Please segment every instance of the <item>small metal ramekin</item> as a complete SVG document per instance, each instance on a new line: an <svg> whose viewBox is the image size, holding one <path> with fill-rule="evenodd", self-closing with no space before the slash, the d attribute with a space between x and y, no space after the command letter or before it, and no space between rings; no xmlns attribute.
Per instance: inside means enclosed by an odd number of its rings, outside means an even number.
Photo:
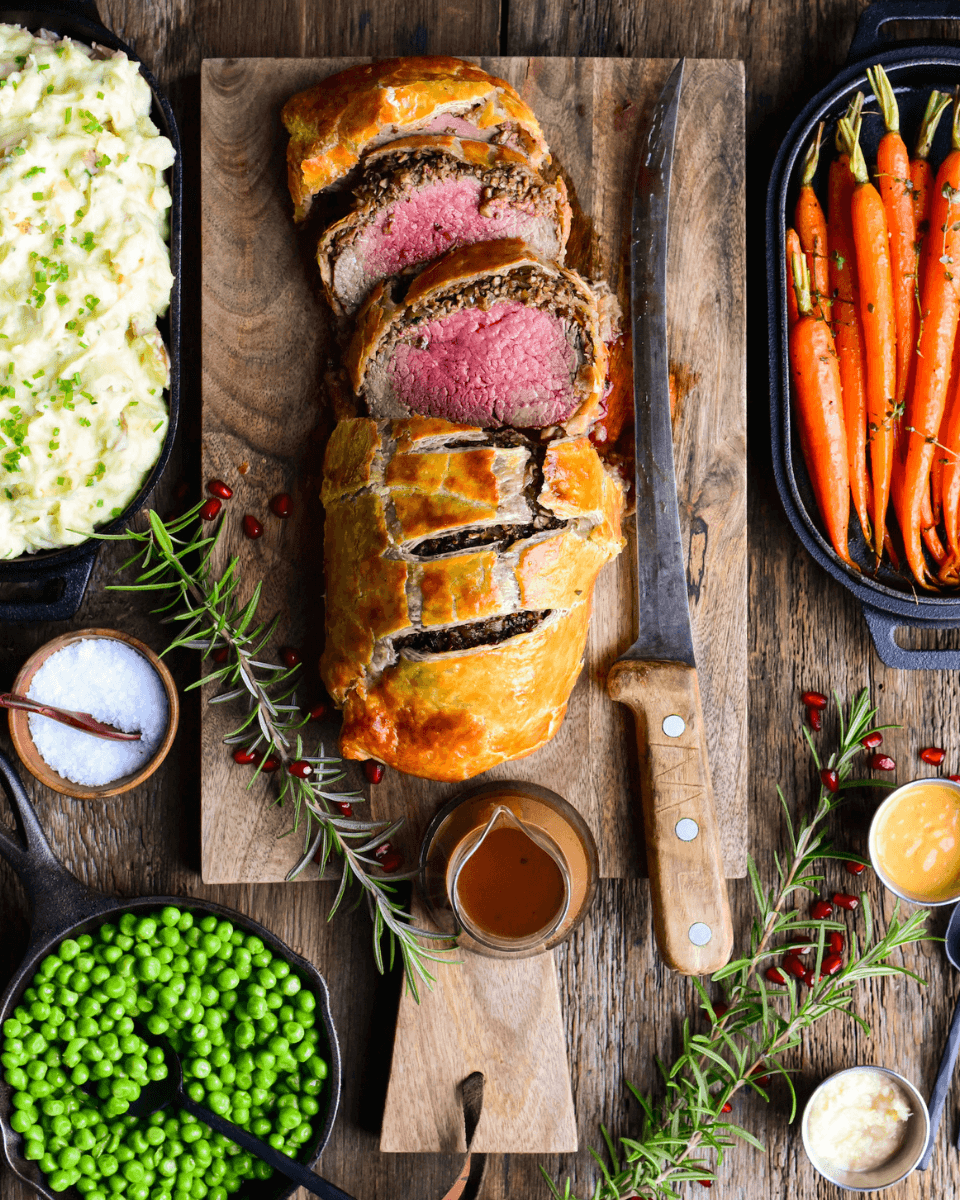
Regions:
<svg viewBox="0 0 960 1200"><path fill-rule="evenodd" d="M804 1109L801 1125L801 1133L804 1149L811 1163L824 1178L846 1190L861 1192L883 1189L899 1182L914 1171L922 1158L929 1138L930 1122L926 1103L914 1085L898 1073L883 1067L871 1066L855 1066L834 1073L826 1078L812 1094ZM817 1096L832 1081L853 1071L867 1071L882 1074L898 1084L911 1107L904 1140L899 1150L881 1166L864 1171L840 1170L826 1165L816 1156L809 1143L809 1123L811 1108Z"/></svg>
<svg viewBox="0 0 960 1200"><path fill-rule="evenodd" d="M914 780L895 789L885 798L876 811L871 822L868 839L868 853L874 870L884 885L897 896L912 903L927 907L955 905L960 897L960 883L954 893L943 899L932 899L916 893L907 892L903 887L891 878L879 860L876 844L878 827L884 815L906 791L922 786L926 787L931 786L950 789L960 797L960 784L944 778L927 778Z"/></svg>

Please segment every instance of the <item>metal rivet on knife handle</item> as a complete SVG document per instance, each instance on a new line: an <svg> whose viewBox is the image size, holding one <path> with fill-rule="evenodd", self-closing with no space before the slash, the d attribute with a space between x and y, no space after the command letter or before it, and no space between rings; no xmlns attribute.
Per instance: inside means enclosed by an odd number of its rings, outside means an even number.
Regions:
<svg viewBox="0 0 960 1200"><path fill-rule="evenodd" d="M680 715L673 714L667 716L664 720L662 725L663 731L667 736L674 738L680 737L684 732L686 728L686 723Z"/></svg>
<svg viewBox="0 0 960 1200"><path fill-rule="evenodd" d="M687 842L691 841L699 835L699 826L696 821L690 818L683 818L676 823L675 831L678 837L683 841Z"/></svg>
<svg viewBox="0 0 960 1200"><path fill-rule="evenodd" d="M702 922L697 922L690 926L688 933L689 940L696 946L703 946L709 943L712 937L712 931L708 925Z"/></svg>

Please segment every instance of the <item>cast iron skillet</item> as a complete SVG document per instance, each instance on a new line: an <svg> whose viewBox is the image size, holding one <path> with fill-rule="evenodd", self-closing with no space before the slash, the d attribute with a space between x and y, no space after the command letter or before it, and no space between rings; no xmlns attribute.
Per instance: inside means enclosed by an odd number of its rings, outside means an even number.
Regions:
<svg viewBox="0 0 960 1200"><path fill-rule="evenodd" d="M807 549L823 568L859 599L880 659L889 666L904 669L960 669L960 650L905 650L894 640L899 625L940 630L960 628L960 594L929 595L914 589L910 580L886 565L873 574L873 557L864 544L856 518L851 519L851 553L864 572L851 571L834 552L823 530L791 416L788 355L784 239L796 203L803 156L821 120L827 121L816 188L826 210L827 171L833 150L836 122L859 89L867 96L861 139L868 162L875 161L876 147L884 131L879 111L865 74L866 66L881 62L890 79L900 108L902 133L911 149L932 87L951 93L960 82L960 44L907 42L894 47L880 35L884 25L896 20L960 20L960 0L877 0L862 14L848 56L849 66L809 102L794 122L776 158L767 195L766 217L769 361L773 464L778 489L790 523ZM931 159L936 166L949 151L951 109L941 121Z"/></svg>
<svg viewBox="0 0 960 1200"><path fill-rule="evenodd" d="M0 1025L11 1016L45 956L65 938L91 932L107 920L114 921L126 912L140 913L171 905L223 918L258 938L286 960L316 997L323 1035L317 1049L328 1065L328 1076L320 1096L322 1129L310 1152L309 1165L313 1165L328 1142L339 1103L341 1083L340 1052L330 1010L327 986L318 971L262 925L245 915L215 903L184 897L152 896L118 900L87 888L58 861L42 831L36 814L10 761L0 752L0 778L20 823L25 846L0 827L0 855L14 867L26 889L34 914L27 954L0 999ZM0 1133L4 1157L16 1175L48 1200L82 1200L73 1187L63 1192L52 1192L35 1162L23 1158L23 1138L10 1127L11 1087L0 1077ZM288 1200L298 1188L277 1173L271 1179L247 1181L242 1194L250 1200Z"/></svg>
<svg viewBox="0 0 960 1200"><path fill-rule="evenodd" d="M98 528L101 533L119 533L144 504L163 471L172 449L179 412L180 386L180 342L182 177L180 140L172 108L148 70L140 62L136 55L100 22L95 0L46 0L35 7L0 8L0 22L24 26L34 32L44 29L89 45L96 44L124 52L139 68L153 95L153 121L173 145L177 155L171 172L170 254L173 283L168 314L158 324L170 354L169 425L159 456L136 496L116 519ZM0 584L30 584L29 597L0 601L0 621L27 622L70 619L79 608L101 543L93 538L74 546L27 555L11 560L0 560Z"/></svg>

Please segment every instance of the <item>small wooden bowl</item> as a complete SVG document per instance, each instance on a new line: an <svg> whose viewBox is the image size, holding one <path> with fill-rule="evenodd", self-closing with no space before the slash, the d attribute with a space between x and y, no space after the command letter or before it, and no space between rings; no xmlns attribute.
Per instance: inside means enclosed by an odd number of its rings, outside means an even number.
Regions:
<svg viewBox="0 0 960 1200"><path fill-rule="evenodd" d="M125 643L141 654L151 665L161 680L167 697L169 712L168 726L164 738L153 757L139 770L100 786L81 785L66 779L47 764L38 751L30 734L28 713L21 710L9 710L9 724L12 741L23 764L39 781L57 792L76 798L105 798L131 790L151 776L167 755L175 737L179 718L179 700L176 685L167 667L147 645L125 633L111 629L89 628L61 635L44 644L25 663L17 676L12 689L17 694L26 695L36 673L52 654L76 642L87 639L110 639Z"/></svg>

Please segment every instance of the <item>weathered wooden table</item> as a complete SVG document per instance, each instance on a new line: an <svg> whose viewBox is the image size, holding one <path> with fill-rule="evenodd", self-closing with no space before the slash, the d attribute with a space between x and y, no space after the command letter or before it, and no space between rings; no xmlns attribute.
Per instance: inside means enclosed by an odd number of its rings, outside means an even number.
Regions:
<svg viewBox="0 0 960 1200"><path fill-rule="evenodd" d="M953 674L891 672L878 661L856 603L817 568L791 535L774 490L769 466L762 224L764 192L776 144L803 101L841 66L862 2L829 0L814 6L799 0L676 0L672 3L539 0L404 0L258 0L106 2L100 16L152 66L178 111L185 152L185 391L179 448L163 485L168 498L181 478L195 485L199 475L199 277L199 66L203 57L384 55L415 53L730 57L745 59L747 84L749 284L750 556L749 684L751 849L765 878L773 878L773 853L781 837L776 785L798 804L813 796L813 776L800 731L802 688L836 689L843 698L869 686L884 720L903 723L885 742L898 761L900 780L920 773L916 751L929 743L947 746L949 770L960 771L960 690ZM383 1197L433 1200L445 1193L459 1164L452 1156L380 1155L378 1140L399 984L396 976L383 981L373 969L366 914L342 914L326 925L331 884L203 887L199 877L198 710L189 693L175 751L149 783L134 793L100 803L72 801L37 787L32 792L44 823L68 866L92 885L122 894L160 892L207 896L251 913L317 962L330 983L346 1066L340 1118L323 1162L325 1171L361 1200ZM598 1172L584 1147L600 1142L599 1125L628 1134L638 1115L623 1083L653 1084L655 1053L668 1058L678 1045L680 1021L698 1008L690 983L663 970L653 950L648 886L644 881L605 881L592 919L557 953L582 1152L542 1163L553 1177L573 1176L578 1193L588 1192ZM912 956L909 964L930 981L925 990L897 981L863 990L856 1008L875 1028L869 1040L844 1018L826 1022L793 1058L801 1100L827 1071L858 1061L887 1063L929 1090L959 982L935 944ZM775 1084L769 1108L753 1097L739 1101L738 1116L768 1147L764 1156L744 1146L729 1156L715 1194L759 1199L783 1193L806 1197L836 1194L807 1165L784 1087ZM76 625L120 626L159 647L164 636L141 602L103 589L120 554L103 553ZM960 1167L954 1147L960 1115L959 1088L945 1114L934 1166L899 1187L899 1196L950 1196L960 1190ZM0 865L0 980L8 976L26 943L26 902L9 869ZM535 1157L493 1158L483 1194L490 1199L547 1196ZM57 629L0 627L0 679L6 687L26 655ZM862 852L871 805L852 803L834 823L837 841ZM741 944L751 922L751 889L740 880L730 888ZM28 1192L8 1173L0 1171L0 1199L19 1200ZM196 666L186 657L172 661L182 685ZM934 917L934 932L943 933L946 917Z"/></svg>

